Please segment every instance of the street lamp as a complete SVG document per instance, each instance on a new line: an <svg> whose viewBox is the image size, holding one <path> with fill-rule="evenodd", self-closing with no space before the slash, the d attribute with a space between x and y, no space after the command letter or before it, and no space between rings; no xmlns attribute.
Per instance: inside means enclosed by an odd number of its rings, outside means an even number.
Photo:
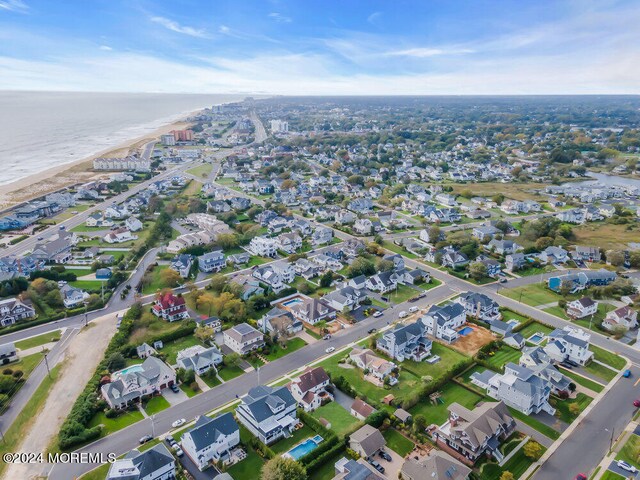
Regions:
<svg viewBox="0 0 640 480"><path fill-rule="evenodd" d="M88 325L87 310L88 306L88 302L86 301L83 302L84 306L84 325L85 327Z"/></svg>

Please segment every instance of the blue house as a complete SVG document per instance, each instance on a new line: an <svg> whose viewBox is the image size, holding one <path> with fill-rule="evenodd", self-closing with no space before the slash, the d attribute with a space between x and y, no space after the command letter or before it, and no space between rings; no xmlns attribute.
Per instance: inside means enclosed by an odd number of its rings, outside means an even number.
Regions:
<svg viewBox="0 0 640 480"><path fill-rule="evenodd" d="M112 273L111 269L107 268L101 268L96 270L95 276L97 280L108 280L112 277Z"/></svg>
<svg viewBox="0 0 640 480"><path fill-rule="evenodd" d="M591 286L605 286L614 281L617 277L617 273L602 269L595 271L584 271L548 278L548 287L555 292L559 292L563 284L566 283L571 285L571 293L586 289Z"/></svg>
<svg viewBox="0 0 640 480"><path fill-rule="evenodd" d="M214 272L218 272L223 269L226 265L225 255L222 250L215 250L205 254L198 257L198 266L201 271L207 273Z"/></svg>

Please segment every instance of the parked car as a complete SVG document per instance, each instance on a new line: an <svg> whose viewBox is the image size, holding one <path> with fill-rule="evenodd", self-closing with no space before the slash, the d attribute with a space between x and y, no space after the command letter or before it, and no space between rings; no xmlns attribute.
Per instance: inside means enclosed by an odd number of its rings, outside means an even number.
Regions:
<svg viewBox="0 0 640 480"><path fill-rule="evenodd" d="M44 238L41 236L37 237L38 242L39 241L42 241Z"/></svg>
<svg viewBox="0 0 640 480"><path fill-rule="evenodd" d="M633 401L633 403L634 407L639 408L640 408L640 399L637 399Z"/></svg>
<svg viewBox="0 0 640 480"><path fill-rule="evenodd" d="M326 334L325 336L324 334L323 340L327 340L331 339L331 334Z"/></svg>
<svg viewBox="0 0 640 480"><path fill-rule="evenodd" d="M369 462L375 469L381 473L384 473L385 470L377 461L373 460L369 460Z"/></svg>
<svg viewBox="0 0 640 480"><path fill-rule="evenodd" d="M385 460L391 462L392 460L392 458L386 451L382 450L379 452L379 456Z"/></svg>
<svg viewBox="0 0 640 480"><path fill-rule="evenodd" d="M499 279L499 283L507 283L507 281L508 281L506 277L502 276L500 276Z"/></svg>
<svg viewBox="0 0 640 480"><path fill-rule="evenodd" d="M571 365L565 362L560 362L560 365L564 368L570 370L573 368Z"/></svg>
<svg viewBox="0 0 640 480"><path fill-rule="evenodd" d="M399 318L404 318L408 316L408 313L405 311L401 311L399 314Z"/></svg>
<svg viewBox="0 0 640 480"><path fill-rule="evenodd" d="M588 477L584 473L580 473L575 476L574 480L587 480Z"/></svg>
<svg viewBox="0 0 640 480"><path fill-rule="evenodd" d="M414 306L410 307L409 311L410 313L414 313L418 311L419 310L417 306Z"/></svg>
<svg viewBox="0 0 640 480"><path fill-rule="evenodd" d="M184 454L183 450L181 448L177 448L175 451L175 455L178 457L182 457Z"/></svg>
<svg viewBox="0 0 640 480"><path fill-rule="evenodd" d="M179 427L185 424L186 423L186 419L185 421L184 417L173 422L172 425L173 428Z"/></svg>
<svg viewBox="0 0 640 480"><path fill-rule="evenodd" d="M378 330L376 328L372 328L368 330L367 333L370 334L374 333Z"/></svg>
<svg viewBox="0 0 640 480"><path fill-rule="evenodd" d="M384 314L383 313L382 311L375 311L377 312L373 313L373 317L380 317Z"/></svg>
<svg viewBox="0 0 640 480"><path fill-rule="evenodd" d="M168 435L165 439L165 440L170 446L176 443L175 439L170 435Z"/></svg>
<svg viewBox="0 0 640 480"><path fill-rule="evenodd" d="M335 347L331 346L332 347L328 347L325 351L327 353L333 353L331 352L335 351Z"/></svg>
<svg viewBox="0 0 640 480"><path fill-rule="evenodd" d="M145 435L139 439L139 442L140 444L144 444L153 439L154 438L150 435Z"/></svg>
<svg viewBox="0 0 640 480"><path fill-rule="evenodd" d="M382 301L387 302L389 301L388 297L380 296L382 297L380 297Z"/></svg>
<svg viewBox="0 0 640 480"><path fill-rule="evenodd" d="M623 373L623 377L625 378L629 378L631 377L631 373L630 369L626 369Z"/></svg>
<svg viewBox="0 0 640 480"><path fill-rule="evenodd" d="M638 470L637 468L621 460L617 460L617 466L622 469L632 473L636 473Z"/></svg>
<svg viewBox="0 0 640 480"><path fill-rule="evenodd" d="M180 391L179 387L175 384L172 384L170 388L171 388L171 389L174 393L178 393Z"/></svg>

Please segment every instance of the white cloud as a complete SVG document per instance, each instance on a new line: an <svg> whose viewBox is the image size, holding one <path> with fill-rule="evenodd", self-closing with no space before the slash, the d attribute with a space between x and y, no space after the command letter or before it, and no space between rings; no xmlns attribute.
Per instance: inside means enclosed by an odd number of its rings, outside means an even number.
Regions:
<svg viewBox="0 0 640 480"><path fill-rule="evenodd" d="M179 24L179 23L167 18L158 16L150 17L151 22L157 23L165 28L174 32L183 34L194 37L201 38L210 38L210 35L203 29L199 29L189 26Z"/></svg>
<svg viewBox="0 0 640 480"><path fill-rule="evenodd" d="M392 51L384 53L385 56L404 56L420 58L425 58L437 56L456 55L461 55L474 53L474 49L453 47L442 47L440 48L436 47L432 48L426 47L420 47L416 48L412 48L403 50Z"/></svg>
<svg viewBox="0 0 640 480"><path fill-rule="evenodd" d="M371 24L375 24L377 19L381 17L382 13L382 12L377 11L372 13L367 17L367 22Z"/></svg>
<svg viewBox="0 0 640 480"><path fill-rule="evenodd" d="M99 49L103 51L112 51L113 49L113 48L107 45L100 45Z"/></svg>
<svg viewBox="0 0 640 480"><path fill-rule="evenodd" d="M292 18L287 16L285 16L280 13L276 12L268 13L268 17L279 23L290 23L292 22Z"/></svg>
<svg viewBox="0 0 640 480"><path fill-rule="evenodd" d="M225 25L221 25L218 30L220 34L226 34L224 35L231 33L231 28Z"/></svg>
<svg viewBox="0 0 640 480"><path fill-rule="evenodd" d="M0 0L0 10L13 11L13 12L26 13L30 8L21 0Z"/></svg>

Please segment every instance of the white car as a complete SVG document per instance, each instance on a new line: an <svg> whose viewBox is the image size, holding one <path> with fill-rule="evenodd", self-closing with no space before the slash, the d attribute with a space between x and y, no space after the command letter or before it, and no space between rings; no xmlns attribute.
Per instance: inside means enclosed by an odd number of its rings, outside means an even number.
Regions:
<svg viewBox="0 0 640 480"><path fill-rule="evenodd" d="M325 351L327 353L333 353L331 352L335 351L335 347L331 346L332 347L328 347Z"/></svg>
<svg viewBox="0 0 640 480"><path fill-rule="evenodd" d="M622 469L632 473L636 473L638 470L637 468L621 460L620 460L618 461L617 462L617 466Z"/></svg>
<svg viewBox="0 0 640 480"><path fill-rule="evenodd" d="M178 457L182 457L184 454L183 450L180 448L179 448L175 450L175 455Z"/></svg>
<svg viewBox="0 0 640 480"><path fill-rule="evenodd" d="M408 316L408 313L405 311L401 311L399 314L399 318L404 318Z"/></svg>
<svg viewBox="0 0 640 480"><path fill-rule="evenodd" d="M172 427L174 428L179 427L185 424L186 422L187 421L183 418L178 420L177 420L172 423Z"/></svg>
<svg viewBox="0 0 640 480"><path fill-rule="evenodd" d="M418 307L416 306L412 306L414 307L410 307L409 311L410 313L414 313L418 311Z"/></svg>
<svg viewBox="0 0 640 480"><path fill-rule="evenodd" d="M383 313L382 311L375 311L377 312L373 313L373 317L380 317L384 314Z"/></svg>

